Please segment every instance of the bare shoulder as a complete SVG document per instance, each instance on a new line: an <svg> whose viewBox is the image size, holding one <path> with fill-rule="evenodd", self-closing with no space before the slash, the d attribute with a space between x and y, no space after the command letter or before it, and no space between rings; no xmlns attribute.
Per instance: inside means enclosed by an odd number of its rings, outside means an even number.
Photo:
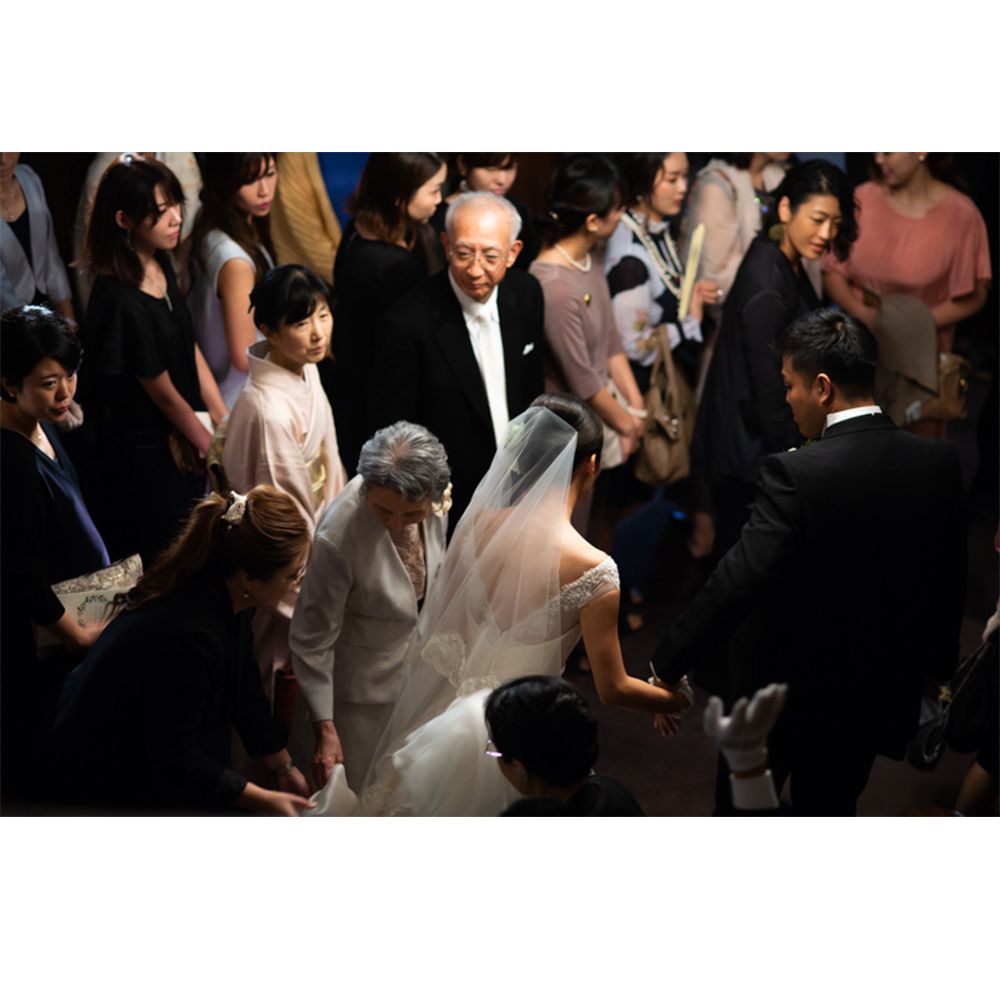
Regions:
<svg viewBox="0 0 1000 1000"><path fill-rule="evenodd" d="M571 527L567 526L563 535L560 559L560 585L564 586L578 579L584 574L608 559L608 555L588 542Z"/></svg>
<svg viewBox="0 0 1000 1000"><path fill-rule="evenodd" d="M218 290L220 295L236 290L241 290L248 286L252 289L255 279L255 272L252 264L241 257L231 257L221 267L218 274Z"/></svg>

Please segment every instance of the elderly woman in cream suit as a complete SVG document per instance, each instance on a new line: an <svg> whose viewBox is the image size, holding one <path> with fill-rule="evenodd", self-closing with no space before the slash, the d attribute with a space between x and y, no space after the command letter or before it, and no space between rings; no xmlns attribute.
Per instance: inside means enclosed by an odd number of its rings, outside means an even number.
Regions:
<svg viewBox="0 0 1000 1000"><path fill-rule="evenodd" d="M350 787L360 788L403 682L402 671L423 599L443 561L450 496L450 472L445 451L435 436L419 425L401 421L377 432L363 447L356 476L326 509L319 522L290 630L292 664L314 728L313 777L317 787L325 786L336 763L343 763Z"/></svg>

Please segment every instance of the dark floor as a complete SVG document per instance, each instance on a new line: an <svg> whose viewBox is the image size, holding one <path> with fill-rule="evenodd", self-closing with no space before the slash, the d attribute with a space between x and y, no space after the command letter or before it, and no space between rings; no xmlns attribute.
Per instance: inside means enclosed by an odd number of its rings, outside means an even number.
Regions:
<svg viewBox="0 0 1000 1000"><path fill-rule="evenodd" d="M685 717L681 731L670 739L661 738L645 714L601 706L589 675L571 671L566 676L582 690L599 722L601 751L596 770L619 780L632 792L649 816L706 816L712 813L716 764L715 744L701 732L701 716L707 696L699 689L696 709ZM950 437L961 450L964 476L969 499L969 572L961 640L963 655L976 647L985 622L996 607L998 587L994 534L998 524L996 487L973 488L978 462L975 426L985 398L985 386L974 384L968 421L950 427ZM656 554L656 565L663 567L649 593L644 627L622 639L626 667L632 675L645 679L649 674L648 659L669 623L685 608L707 575L687 554L684 522L672 519ZM914 810L952 807L965 773L975 756L946 752L933 772L920 772L907 763L877 758L867 787L859 802L859 814L867 816L898 816ZM5 815L79 814L82 810L5 801L0 809Z"/></svg>
<svg viewBox="0 0 1000 1000"><path fill-rule="evenodd" d="M640 713L605 707L599 702L590 676L570 671L566 676L582 690L599 722L601 751L596 770L619 780L632 792L649 816L704 816L712 813L716 763L715 744L701 732L701 716L708 695L699 690L697 708L686 716L680 733L666 740L655 731L650 720ZM969 491L969 572L961 640L963 656L977 646L986 620L996 607L998 587L994 537L998 523L996 492L971 489L979 460L974 427L984 403L985 386L974 384L969 420L951 427L949 436L961 450L964 480ZM860 816L895 816L932 807L951 808L974 754L958 755L947 749L934 771L924 773L905 763L878 757L868 784L859 802ZM649 676L648 659L670 622L682 611L706 575L687 554L683 522L674 522L660 546L657 563L665 568L648 597L644 628L622 639L626 667L631 674L644 679Z"/></svg>

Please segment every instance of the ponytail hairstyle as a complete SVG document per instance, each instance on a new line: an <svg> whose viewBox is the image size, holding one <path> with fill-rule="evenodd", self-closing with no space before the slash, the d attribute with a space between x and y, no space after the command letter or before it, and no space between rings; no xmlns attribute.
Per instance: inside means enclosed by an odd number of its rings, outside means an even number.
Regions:
<svg viewBox="0 0 1000 1000"><path fill-rule="evenodd" d="M157 160L127 152L105 170L97 189L88 222L83 264L90 275L111 275L126 285L138 288L143 280L143 267L131 244L130 232L117 224L115 216L120 210L134 226L151 219L155 222L162 214L157 204L157 188L161 189L169 205L184 206L185 198L179 181L170 169Z"/></svg>
<svg viewBox="0 0 1000 1000"><path fill-rule="evenodd" d="M790 210L793 214L803 202L816 195L830 195L838 201L841 214L841 223L836 237L832 242L831 247L838 260L844 261L848 258L851 247L858 235L853 188L846 174L832 163L822 159L811 159L790 168L780 184L770 196L776 207L784 197L788 197Z"/></svg>
<svg viewBox="0 0 1000 1000"><path fill-rule="evenodd" d="M598 154L575 154L566 158L560 163L547 195L546 212L537 220L546 246L551 246L559 240L580 230L591 213L603 217L624 204L624 193L619 173L612 160Z"/></svg>
<svg viewBox="0 0 1000 1000"><path fill-rule="evenodd" d="M171 594L188 579L206 570L225 578L242 569L256 579L267 580L296 557L310 543L310 531L294 500L287 494L269 485L254 486L244 498L230 491L228 496L212 493L196 505L176 537L143 574L136 586L115 601L131 610Z"/></svg>
<svg viewBox="0 0 1000 1000"><path fill-rule="evenodd" d="M408 204L419 188L429 181L446 163L438 153L375 153L371 154L366 162L355 192L348 201L348 209L354 214L356 223L375 234L376 238L388 243L403 242L412 250L417 236L417 230L407 211Z"/></svg>
<svg viewBox="0 0 1000 1000"><path fill-rule="evenodd" d="M205 267L206 263L203 252L204 239L212 230L220 230L232 239L252 258L257 275L262 275L269 267L261 248L265 248L274 257L273 246L271 242L269 217L254 217L250 220L236 207L236 199L241 187L259 180L277 161L277 154L265 152L241 152L237 153L204 153L196 154L203 182L200 198L201 203L191 234L192 255Z"/></svg>

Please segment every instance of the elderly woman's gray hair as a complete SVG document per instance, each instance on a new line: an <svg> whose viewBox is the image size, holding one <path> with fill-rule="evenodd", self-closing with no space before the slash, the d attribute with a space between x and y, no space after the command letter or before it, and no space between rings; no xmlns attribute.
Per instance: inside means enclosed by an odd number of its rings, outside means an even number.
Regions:
<svg viewBox="0 0 1000 1000"><path fill-rule="evenodd" d="M518 238L522 225L522 218L512 203L505 198L489 192L481 191L462 192L449 206L445 218L445 229L449 237L453 239L455 218L461 212L476 208L480 209L491 208L498 209L507 214L510 224L510 244Z"/></svg>
<svg viewBox="0 0 1000 1000"><path fill-rule="evenodd" d="M405 421L399 421L378 431L362 447L357 469L363 480L363 491L375 485L397 490L407 501L417 502L429 498L433 502L439 502L449 483L451 474L446 452L439 440L423 426Z"/></svg>

